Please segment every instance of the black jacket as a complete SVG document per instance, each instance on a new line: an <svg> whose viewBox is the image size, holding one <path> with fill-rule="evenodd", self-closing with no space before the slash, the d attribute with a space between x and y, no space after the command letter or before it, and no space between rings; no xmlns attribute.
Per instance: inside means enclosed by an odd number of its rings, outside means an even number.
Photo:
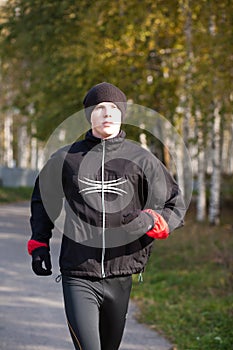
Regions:
<svg viewBox="0 0 233 350"><path fill-rule="evenodd" d="M160 161L153 155L135 143L125 139L125 134L122 130L117 137L106 140L97 139L90 130L86 135L85 139L57 151L49 160L37 178L31 201L31 217L32 239L49 243L55 223L60 229L62 224L63 235L60 258L60 269L63 274L81 276L91 276L99 278L120 275L125 275L142 272L149 258L153 240L145 234L145 228L140 224L137 232L129 233L122 223L123 215L138 209L142 210L148 208L154 209L164 217L168 224L171 231L182 225L185 209L183 201L178 185ZM55 221L59 215L59 220Z"/></svg>

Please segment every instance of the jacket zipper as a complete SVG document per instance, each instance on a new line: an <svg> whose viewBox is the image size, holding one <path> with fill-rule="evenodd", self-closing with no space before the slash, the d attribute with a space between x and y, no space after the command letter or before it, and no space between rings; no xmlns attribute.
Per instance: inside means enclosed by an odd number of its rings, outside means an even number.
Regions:
<svg viewBox="0 0 233 350"><path fill-rule="evenodd" d="M105 140L102 140L103 153L102 154L102 164L101 183L101 191L102 209L102 218L103 222L102 231L102 249L101 266L101 270L102 278L105 278L105 270L104 266L105 252L106 249L105 244L105 219L106 221L105 212L105 204L104 185L104 170L105 152Z"/></svg>

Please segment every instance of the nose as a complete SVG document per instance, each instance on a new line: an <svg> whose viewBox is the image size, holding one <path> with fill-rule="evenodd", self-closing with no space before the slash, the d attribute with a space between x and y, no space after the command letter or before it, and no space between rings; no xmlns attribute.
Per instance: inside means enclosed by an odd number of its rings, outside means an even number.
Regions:
<svg viewBox="0 0 233 350"><path fill-rule="evenodd" d="M110 106L105 106L104 115L106 117L111 117L112 115L112 110Z"/></svg>

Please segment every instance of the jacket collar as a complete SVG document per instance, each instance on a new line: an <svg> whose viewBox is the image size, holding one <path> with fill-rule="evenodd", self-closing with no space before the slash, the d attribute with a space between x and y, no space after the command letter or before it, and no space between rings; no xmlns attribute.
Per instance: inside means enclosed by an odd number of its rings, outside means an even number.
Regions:
<svg viewBox="0 0 233 350"><path fill-rule="evenodd" d="M119 145L125 140L126 134L123 130L120 130L119 134L113 138L105 139L106 146L117 145ZM92 147L96 145L101 143L103 139L95 137L92 133L92 131L91 129L86 133L85 140L92 144Z"/></svg>

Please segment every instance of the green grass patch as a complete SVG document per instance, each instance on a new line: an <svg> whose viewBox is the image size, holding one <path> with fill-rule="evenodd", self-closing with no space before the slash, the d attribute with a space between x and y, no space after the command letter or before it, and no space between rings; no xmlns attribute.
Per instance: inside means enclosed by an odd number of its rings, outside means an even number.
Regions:
<svg viewBox="0 0 233 350"><path fill-rule="evenodd" d="M153 250L151 257L144 274L144 281L141 285L135 281L133 285L132 297L138 304L141 311L140 320L165 335L175 346L179 350L228 350L232 347L233 341L233 258L232 253L233 247L232 207L222 211L222 223L218 228L207 224L199 224L195 222L193 210L189 210L184 227L176 231L165 241L156 241Z"/></svg>
<svg viewBox="0 0 233 350"><path fill-rule="evenodd" d="M0 204L7 203L23 201L28 200L30 199L32 192L32 188L30 187L19 187L15 188L11 187L0 187Z"/></svg>

